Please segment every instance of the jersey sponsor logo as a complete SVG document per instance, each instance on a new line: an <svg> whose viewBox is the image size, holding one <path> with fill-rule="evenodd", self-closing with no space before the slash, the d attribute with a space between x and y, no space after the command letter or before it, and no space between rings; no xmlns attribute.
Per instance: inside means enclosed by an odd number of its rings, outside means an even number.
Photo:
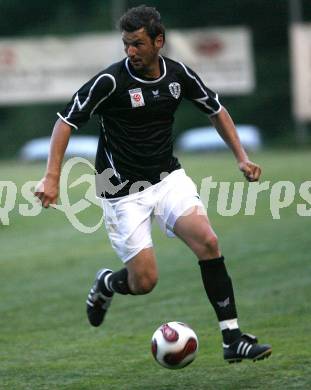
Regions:
<svg viewBox="0 0 311 390"><path fill-rule="evenodd" d="M144 106L145 106L144 98L142 92L141 88L137 88L135 89L129 90L130 97L131 99L131 103L133 108Z"/></svg>
<svg viewBox="0 0 311 390"><path fill-rule="evenodd" d="M181 87L179 83L175 82L169 84L169 90L172 96L176 99L178 99L180 96L181 91Z"/></svg>
<svg viewBox="0 0 311 390"><path fill-rule="evenodd" d="M159 89L155 90L152 90L152 93L154 97L155 98L159 97Z"/></svg>

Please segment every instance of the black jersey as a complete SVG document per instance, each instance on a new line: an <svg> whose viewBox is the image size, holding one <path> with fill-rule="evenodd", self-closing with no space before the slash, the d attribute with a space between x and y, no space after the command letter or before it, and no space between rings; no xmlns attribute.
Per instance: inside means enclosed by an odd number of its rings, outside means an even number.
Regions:
<svg viewBox="0 0 311 390"><path fill-rule="evenodd" d="M111 183L121 189L116 192L100 189L99 194L108 198L123 196L129 193L129 189L134 182L141 181L148 182L153 185L161 180L161 175L165 172L169 173L181 167L177 159L173 154L173 147L172 130L175 112L183 97L189 99L201 110L211 116L217 114L221 109L217 94L207 88L197 74L183 64L174 61L168 58L160 56L161 77L154 79L142 79L136 74L127 58L110 66L91 79L74 94L71 101L62 112L58 114L61 119L76 129L88 121L91 116L98 114L101 128L96 158L96 170L99 174L109 168L113 173L110 179Z"/></svg>

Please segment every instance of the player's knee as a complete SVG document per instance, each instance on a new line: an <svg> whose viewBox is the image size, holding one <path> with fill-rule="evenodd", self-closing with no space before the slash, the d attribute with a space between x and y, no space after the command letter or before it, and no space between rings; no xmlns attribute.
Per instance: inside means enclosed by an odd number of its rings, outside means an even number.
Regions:
<svg viewBox="0 0 311 390"><path fill-rule="evenodd" d="M135 278L135 280L132 287L135 294L146 294L152 291L156 285L157 283L157 274L154 272L150 272L139 276Z"/></svg>
<svg viewBox="0 0 311 390"><path fill-rule="evenodd" d="M218 238L216 234L214 232L213 234L209 234L204 237L204 246L207 253L212 255L218 252L219 250Z"/></svg>

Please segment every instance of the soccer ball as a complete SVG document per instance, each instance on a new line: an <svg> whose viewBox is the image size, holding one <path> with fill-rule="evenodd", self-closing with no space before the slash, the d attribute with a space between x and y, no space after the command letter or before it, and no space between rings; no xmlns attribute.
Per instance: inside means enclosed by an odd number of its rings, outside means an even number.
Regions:
<svg viewBox="0 0 311 390"><path fill-rule="evenodd" d="M181 322L177 322L169 322L162 325L155 331L152 337L151 349L154 357L157 362L164 367L171 369L180 369L191 363L195 358L198 351L198 339L195 333L187 324Z"/></svg>

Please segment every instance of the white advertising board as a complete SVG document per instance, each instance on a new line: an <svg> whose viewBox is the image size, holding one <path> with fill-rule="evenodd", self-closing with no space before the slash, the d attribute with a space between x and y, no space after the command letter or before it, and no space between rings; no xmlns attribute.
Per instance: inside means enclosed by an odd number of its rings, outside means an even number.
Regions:
<svg viewBox="0 0 311 390"><path fill-rule="evenodd" d="M119 34L107 34L85 35L74 38L56 38L0 40L0 105L32 102L65 101L81 86L91 77L112 63L119 60L124 54Z"/></svg>
<svg viewBox="0 0 311 390"><path fill-rule="evenodd" d="M249 29L241 27L235 27L233 28L199 29L191 30L177 30L168 32L168 51L171 58L180 60L197 72L208 87L222 94L245 94L253 92L255 86L254 65L252 49L251 36Z"/></svg>
<svg viewBox="0 0 311 390"><path fill-rule="evenodd" d="M311 24L295 24L291 27L290 34L291 57L292 71L292 78L293 110L295 117L300 121L311 121Z"/></svg>

